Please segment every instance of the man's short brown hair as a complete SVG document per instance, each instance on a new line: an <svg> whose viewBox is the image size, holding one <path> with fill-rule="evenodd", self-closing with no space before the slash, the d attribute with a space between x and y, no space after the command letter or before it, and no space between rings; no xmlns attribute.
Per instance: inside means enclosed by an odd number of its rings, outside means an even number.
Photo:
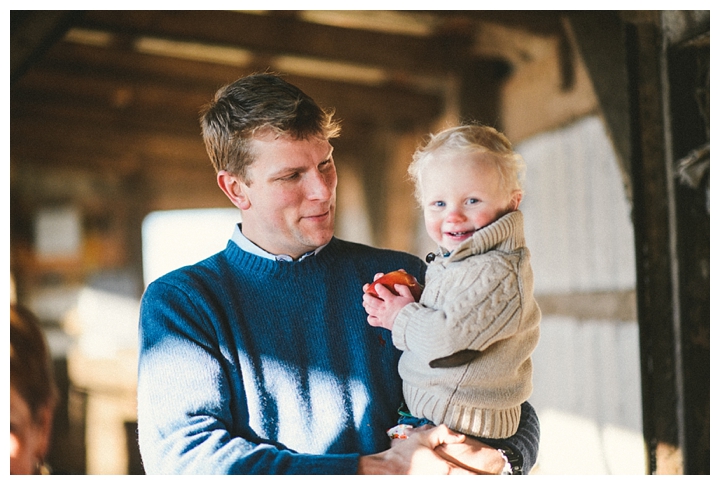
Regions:
<svg viewBox="0 0 720 485"><path fill-rule="evenodd" d="M225 170L247 181L247 169L254 160L250 142L257 132L263 130L272 130L278 135L289 135L295 139L302 140L312 137L333 138L339 135L340 127L338 122L333 119L334 112L322 109L314 100L298 88L274 74L254 74L240 79L218 90L213 101L204 108L201 114L201 122L203 137L207 152L216 171Z"/></svg>

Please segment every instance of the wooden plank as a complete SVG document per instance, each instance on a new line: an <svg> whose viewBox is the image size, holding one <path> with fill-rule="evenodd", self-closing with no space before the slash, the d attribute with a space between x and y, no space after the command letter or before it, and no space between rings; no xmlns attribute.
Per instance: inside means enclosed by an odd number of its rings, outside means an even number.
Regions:
<svg viewBox="0 0 720 485"><path fill-rule="evenodd" d="M535 296L542 311L543 317L551 315L557 315L569 317L579 320L612 321L633 322L637 320L636 293L633 289L613 291L582 292L555 294L539 294Z"/></svg>

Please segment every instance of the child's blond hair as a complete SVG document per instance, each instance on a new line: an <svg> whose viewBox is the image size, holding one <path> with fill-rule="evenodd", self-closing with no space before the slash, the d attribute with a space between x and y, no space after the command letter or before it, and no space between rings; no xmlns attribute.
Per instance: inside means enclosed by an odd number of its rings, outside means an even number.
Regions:
<svg viewBox="0 0 720 485"><path fill-rule="evenodd" d="M526 167L523 158L518 154L514 152L512 146L507 137L492 127L474 124L467 124L446 129L430 136L428 142L416 150L408 170L411 179L415 185L415 195L419 202L422 196L420 178L422 171L431 155L439 151L454 151L487 153L494 156L485 157L486 163L491 163L497 168L502 186L511 194L518 192L522 194Z"/></svg>

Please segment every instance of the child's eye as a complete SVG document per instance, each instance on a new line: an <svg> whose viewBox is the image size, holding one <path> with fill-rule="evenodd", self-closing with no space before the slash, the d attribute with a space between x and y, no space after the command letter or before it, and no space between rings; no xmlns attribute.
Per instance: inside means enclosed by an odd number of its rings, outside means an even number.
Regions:
<svg viewBox="0 0 720 485"><path fill-rule="evenodd" d="M430 205L434 207L443 207L445 206L445 202L443 201L435 201L430 204Z"/></svg>
<svg viewBox="0 0 720 485"><path fill-rule="evenodd" d="M480 200L475 198L469 198L467 201L468 204L475 204L480 202Z"/></svg>

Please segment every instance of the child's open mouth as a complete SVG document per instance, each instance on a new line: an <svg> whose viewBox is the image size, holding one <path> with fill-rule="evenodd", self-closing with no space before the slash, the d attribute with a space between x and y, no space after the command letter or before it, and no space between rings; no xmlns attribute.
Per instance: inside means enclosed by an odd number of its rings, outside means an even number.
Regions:
<svg viewBox="0 0 720 485"><path fill-rule="evenodd" d="M468 236L473 234L476 230L469 230L471 231L455 232L448 232L447 234L450 236L455 238Z"/></svg>

